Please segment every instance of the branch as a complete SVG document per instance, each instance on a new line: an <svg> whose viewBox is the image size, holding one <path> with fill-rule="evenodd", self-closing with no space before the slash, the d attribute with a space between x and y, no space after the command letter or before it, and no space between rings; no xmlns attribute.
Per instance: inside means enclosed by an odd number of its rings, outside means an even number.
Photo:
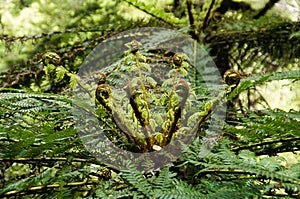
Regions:
<svg viewBox="0 0 300 199"><path fill-rule="evenodd" d="M26 79L26 77L30 78L34 77L36 79L39 75L40 74L43 72L43 68L41 68L36 71L32 71L30 70L23 72L19 74L15 77L14 77L13 81L9 82L10 81L6 82L3 86L0 86L0 88L9 88L14 86L20 84L21 81ZM7 75L7 78L10 79L9 75Z"/></svg>
<svg viewBox="0 0 300 199"><path fill-rule="evenodd" d="M191 28L190 33L190 34L192 37L194 39L198 41L199 41L199 38L197 34L196 33L195 26L194 17L192 11L192 5L191 0L186 0L187 10L189 18L190 28Z"/></svg>
<svg viewBox="0 0 300 199"><path fill-rule="evenodd" d="M260 12L253 17L254 19L258 19L262 16L266 14L265 13L273 7L279 0L270 0Z"/></svg>
<svg viewBox="0 0 300 199"><path fill-rule="evenodd" d="M253 175L251 178L264 179L270 179L269 175L259 174L255 171L247 171L235 169L236 170L217 168L215 169L204 170L203 172L200 171L196 174L194 175L203 174L207 174L211 173L218 174L216 173L225 174L231 174L248 175ZM296 179L290 179L288 174L281 174L281 175L286 177L285 181L280 178L275 176L270 178L272 178L272 180L277 181L281 183L291 183L296 185L300 185L300 182L295 180ZM246 175L245 178L247 177ZM250 176L249 177L250 179Z"/></svg>
<svg viewBox="0 0 300 199"><path fill-rule="evenodd" d="M46 189L50 189L61 188L61 185L59 184L50 184L52 185L41 186L31 187L26 190L27 191L17 190L10 191L8 192L3 194L2 196L9 197L16 195L27 195L33 192L34 193L39 192L37 191L42 191ZM80 182L74 182L68 183L62 187L73 187L87 185L91 185L96 183L94 182L87 182L87 179L84 180Z"/></svg>
<svg viewBox="0 0 300 199"><path fill-rule="evenodd" d="M36 157L34 158L0 158L0 162L16 162L25 164L26 163L31 164L29 163L36 162L50 162L54 161L71 162L78 162L89 163L101 166L109 169L117 173L119 173L119 170L118 170L112 165L105 164L98 161L94 158L92 157L88 157L88 159L80 158L72 158L70 159L66 157Z"/></svg>
<svg viewBox="0 0 300 199"><path fill-rule="evenodd" d="M174 26L173 24L158 16L157 16L154 14L148 11L133 3L127 0L123 0L123 1L132 6L145 13L159 20L160 21L161 21L171 26L171 27L175 27Z"/></svg>
<svg viewBox="0 0 300 199"><path fill-rule="evenodd" d="M88 30L80 29L79 30L73 29L65 29L67 30L60 31L56 31L45 33L41 33L36 35L28 36L20 36L18 37L6 35L0 35L0 40L4 40L7 42L17 41L18 40L22 42L24 41L38 39L59 34L80 33L78 32L100 32L107 31L107 29L86 29Z"/></svg>
<svg viewBox="0 0 300 199"><path fill-rule="evenodd" d="M234 174L245 175L254 174L252 173L247 171L239 170L230 170L222 169L224 170L219 170L209 169L211 170L206 170L202 172L199 172L199 174L209 174L213 173L228 174Z"/></svg>
<svg viewBox="0 0 300 199"><path fill-rule="evenodd" d="M299 31L300 29L299 23L295 22L278 22L275 26L267 25L263 26L265 27L261 27L257 30L239 31L228 31L225 33L216 33L211 35L210 37L207 41L207 43L211 43L214 45L230 45L228 44L236 43L242 41L252 42L253 41L257 41L258 39L262 40L267 40L271 39L278 38L278 35L285 36L283 37L289 38L292 33L295 32ZM298 42L296 38L295 41L293 39L293 42Z"/></svg>
<svg viewBox="0 0 300 199"><path fill-rule="evenodd" d="M269 145L279 143L290 142L299 141L300 139L300 137L295 137L297 138L284 139L269 141L258 143L250 145L237 147L233 148L232 151L237 152L242 150L249 149L256 147L267 145Z"/></svg>
<svg viewBox="0 0 300 199"><path fill-rule="evenodd" d="M201 24L199 28L201 31L201 29L205 30L208 25L209 25L211 12L215 3L215 0L212 0L206 13L206 15L204 19L202 24Z"/></svg>

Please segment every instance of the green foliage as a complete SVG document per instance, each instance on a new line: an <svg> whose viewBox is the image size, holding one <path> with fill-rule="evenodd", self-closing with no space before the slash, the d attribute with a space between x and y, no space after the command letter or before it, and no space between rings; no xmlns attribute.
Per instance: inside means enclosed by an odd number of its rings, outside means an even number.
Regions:
<svg viewBox="0 0 300 199"><path fill-rule="evenodd" d="M241 82L237 88L228 96L228 100L232 100L235 97L240 93L251 88L264 83L277 80L284 80L286 79L295 81L299 81L300 79L300 72L299 70L295 70L293 71L280 72L269 74L259 75L255 75L242 81Z"/></svg>
<svg viewBox="0 0 300 199"><path fill-rule="evenodd" d="M1 8L1 39L0 108L0 197L7 198L159 198L167 199L172 198L299 198L300 194L300 143L300 114L299 109L284 111L285 107L273 108L262 104L268 104L262 94L254 93L259 86L285 80L287 85L298 84L300 79L299 64L299 23L268 15L255 19L253 11L249 10L245 12L229 10L223 15L216 12L224 1L208 1L202 4L197 1L172 1L168 2L127 0L119 1L107 1L91 0L87 1L13 0L9 4ZM163 167L148 171L140 171L134 167L132 162L127 162L127 169L119 170L112 165L104 164L85 150L74 124L72 113L72 106L81 105L71 99L71 91L79 87L90 91L90 87L80 80L76 73L86 57L97 44L117 33L134 27L157 26L176 29L189 34L210 51L219 70L222 74L231 67L241 73L241 80L239 84L221 92L219 86L212 91L220 94L214 99L207 98L207 88L202 85L201 75L193 73L188 62L182 57L171 62L162 58L159 52L154 53L142 52L132 53L133 48L124 53L125 57L121 59L123 66L115 69L107 82L114 84L123 83L120 78L129 67L132 73L152 73L149 60L172 67L168 79L161 84L165 94L157 98L143 87L134 100L139 109L132 110L131 115L122 114L123 120L134 119L135 123L130 128L134 129L141 121L148 123L153 127L161 125L168 130L174 118L180 92L175 93L173 85L177 75L192 79L196 87L190 97L198 99L201 109L188 117L187 124L192 124L202 117L200 128L193 142L176 161ZM227 116L222 132L208 132L207 127L212 120L208 120L216 113L212 112L215 105L225 101L228 106ZM106 119L98 122L103 126L112 124L109 113L99 100L96 116ZM149 100L169 107L169 111L151 113L144 96ZM150 75L131 78L135 87L140 81L153 87L158 84ZM161 131L153 137L153 144L162 146L166 138ZM118 138L116 127L112 125L110 135L112 140ZM34 14L36 21L25 20L30 12ZM175 3L179 3L180 10L171 10ZM280 99L296 103L286 95ZM177 63L182 63L184 67L177 68ZM95 90L91 90L90 98L94 96ZM137 10L145 15L134 14ZM153 147L142 142L142 146ZM139 19L140 15L149 18ZM193 107L188 99L187 105Z"/></svg>
<svg viewBox="0 0 300 199"><path fill-rule="evenodd" d="M197 97L193 89L187 84L190 80L188 76L188 68L192 67L185 61L172 62L175 56L180 57L179 53L172 56L161 57L167 64L163 63L153 68L153 62L158 62L159 58L151 61L152 54L138 50L131 54L132 49L129 49L124 59L119 61L116 69L112 70L109 68L101 72L107 74L106 84L100 84L97 89L96 93L98 117L101 123L107 126L115 126L117 133L106 132L107 136L111 141L118 141L126 137L125 144L124 141L116 145L126 146L127 150L140 152L153 151L156 146L163 147L173 139L179 131L186 132L191 132L193 128L192 122L185 124L184 119L193 113L202 109L207 109L202 113L202 117L206 116L211 108L199 107L197 100L200 96ZM117 93L111 90L110 86L117 88L120 86L110 82L115 80L113 76L118 76L122 87L126 86L124 92L120 91ZM166 74L159 76L152 75L156 71L162 71ZM184 117L179 111L184 110L186 113ZM130 75L124 73L128 70ZM126 79L132 79L128 83ZM130 46L131 43L125 45ZM115 121L123 121L118 123ZM126 71L120 72L122 70Z"/></svg>

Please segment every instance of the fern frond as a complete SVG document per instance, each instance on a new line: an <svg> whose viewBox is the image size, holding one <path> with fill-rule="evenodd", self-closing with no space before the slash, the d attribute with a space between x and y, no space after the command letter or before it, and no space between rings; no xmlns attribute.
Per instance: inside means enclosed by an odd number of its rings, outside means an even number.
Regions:
<svg viewBox="0 0 300 199"><path fill-rule="evenodd" d="M142 172L131 168L131 169L122 171L122 176L127 183L137 189L137 191L143 194L144 196L149 197L152 195L152 186L150 182L146 179Z"/></svg>
<svg viewBox="0 0 300 199"><path fill-rule="evenodd" d="M240 83L237 88L232 91L228 96L227 99L230 100L231 100L236 96L243 91L248 90L248 89L257 85L260 85L264 83L276 80L283 80L287 79L296 81L300 80L300 71L298 70L293 70L295 71L278 72L270 74L260 75L254 75L246 79L243 79Z"/></svg>
<svg viewBox="0 0 300 199"><path fill-rule="evenodd" d="M156 197L164 199L191 199L206 198L210 198L202 194L200 190L199 190L195 187L183 181L178 180L174 180L173 183L173 187L170 189L162 191L163 190L158 190L154 192Z"/></svg>
<svg viewBox="0 0 300 199"><path fill-rule="evenodd" d="M166 167L161 170L158 177L154 179L153 184L154 189L158 189L162 191L166 191L173 186L173 184L172 182L174 178L177 174L176 173L172 173L170 172L168 167Z"/></svg>

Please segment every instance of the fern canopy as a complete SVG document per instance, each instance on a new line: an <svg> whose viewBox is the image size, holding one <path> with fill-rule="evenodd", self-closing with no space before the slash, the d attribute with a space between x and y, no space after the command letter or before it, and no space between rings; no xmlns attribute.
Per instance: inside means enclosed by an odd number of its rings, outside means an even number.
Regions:
<svg viewBox="0 0 300 199"><path fill-rule="evenodd" d="M300 46L299 4L295 1L244 1L222 0L203 1L189 0L155 1L133 0L104 1L13 0L0 7L0 129L0 198L158 198L162 199L211 198L300 198L300 70L299 66ZM197 60L197 50L189 49L188 53L177 52L184 39L173 39L172 49L154 46L170 40L168 31L158 35L158 28L186 35L194 45L198 45L209 53ZM147 169L141 170L136 166L137 154L128 159L125 153L109 154L106 143L112 143L119 149L126 149L142 154L145 161L140 162ZM166 154L162 160L158 156L149 158L151 152L159 152L175 139L173 150L184 149L174 160ZM154 34L145 51L137 41L143 37L138 30L147 27L143 34ZM116 95L111 89L113 84L125 89L123 95ZM137 139L137 135L143 128L155 134ZM74 91L85 90L81 97L88 100L75 100ZM125 166L121 168L109 162L109 157ZM94 66L105 66L106 70L92 71ZM94 151L88 150L87 143L99 147ZM154 102L162 106L151 114ZM87 120L84 114L90 114L97 120ZM169 71L162 73L162 67L170 67ZM80 70L84 63L88 65L85 71ZM199 71L193 70L199 65L204 67ZM100 130L106 141L99 139ZM114 110L116 101L122 105ZM108 155L96 157L100 152ZM119 37L122 31L129 33ZM186 137L188 130L194 133ZM163 74L166 81L160 81ZM74 106L78 112L74 115Z"/></svg>

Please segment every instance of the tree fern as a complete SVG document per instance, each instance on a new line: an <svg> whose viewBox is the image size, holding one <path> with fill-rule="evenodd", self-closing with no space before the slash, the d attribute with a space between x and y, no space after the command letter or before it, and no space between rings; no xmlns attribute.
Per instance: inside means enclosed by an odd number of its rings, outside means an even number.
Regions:
<svg viewBox="0 0 300 199"><path fill-rule="evenodd" d="M243 105L248 102L240 96L246 93L250 96L248 104L257 104L257 101L250 99L257 86L280 80L288 80L289 84L297 84L300 78L299 69L299 22L289 22L273 16L260 17L254 20L252 8L246 12L229 10L226 14L216 12L220 5L229 1L191 1L175 0L165 7L157 7L156 2L148 2L132 0L114 1L105 1L91 0L80 5L79 1L37 1L32 0L28 3L14 1L12 6L30 9L36 7L35 14L48 20L37 22L32 28L33 35L18 36L9 29L14 27L6 24L7 20L2 20L3 35L0 35L0 46L6 51L0 52L1 59L0 64L10 70L0 72L0 197L29 198L172 198L299 198L300 182L299 164L300 138L300 110L285 110L266 108L254 109ZM78 81L76 73L92 49L102 42L97 50L102 53L93 52L97 61L107 67L116 59L128 54L128 49L117 49L111 53L107 42L103 42L107 38L120 38L114 47L124 38L117 36L120 31L143 26L161 26L167 28L177 29L195 39L213 56L219 71L214 68L207 74L207 79L219 82L211 88L203 87L202 71L190 74L191 70L181 71L184 75L188 74L200 105L200 110L189 119L191 123L201 115L212 117L209 113L214 104L209 96L209 91L219 97L222 102L227 101L228 108L225 128L217 127L208 132L207 127L215 118L204 123L191 144L179 158L171 164L151 170L141 171L129 162L126 169L119 170L113 165L101 162L105 157L98 160L86 150L74 126L73 106L82 105L71 100L70 91ZM160 72L158 66L174 63L164 58L173 54L160 50L145 51L146 62L140 67L147 70L152 59L155 66L152 72L154 76ZM223 75L229 68L234 69L242 77L240 82L226 91L222 79L212 74L219 72ZM112 67L115 73L110 76L107 82L124 86L122 77L131 63L123 64L119 67ZM150 16L150 20L138 19L133 21L131 16L123 16L122 12L130 10L126 6L130 6ZM169 39L169 31L155 35L154 40L163 43ZM45 56L54 53L59 57L59 62L46 64ZM99 78L92 74L84 78L83 85L98 82ZM101 128L108 128L113 134L116 127L104 120L99 122ZM94 144L98 142L94 137L100 136L97 131L83 138ZM196 63L207 67L210 63L202 56ZM12 16L17 18L27 10L15 10ZM88 124L87 132L99 123L79 121ZM126 41L141 38L137 35L132 34L126 37ZM153 77L148 75L144 82L154 84ZM104 112L99 110L96 115L103 116ZM181 10L172 10L172 4ZM287 160L291 156L295 157L294 161ZM6 19L6 9L2 17ZM173 48L180 45L180 40ZM48 18L55 19L49 23ZM132 81L140 81L130 77ZM94 111L92 107L86 111ZM104 152L108 149L102 146Z"/></svg>

